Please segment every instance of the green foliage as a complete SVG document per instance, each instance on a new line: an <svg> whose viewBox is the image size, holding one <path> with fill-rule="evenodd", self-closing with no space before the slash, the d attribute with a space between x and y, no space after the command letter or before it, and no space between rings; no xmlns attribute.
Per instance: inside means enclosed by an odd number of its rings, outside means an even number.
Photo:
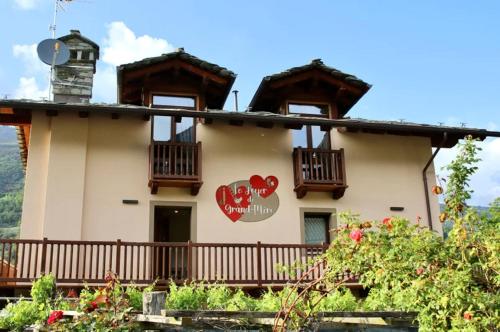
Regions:
<svg viewBox="0 0 500 332"><path fill-rule="evenodd" d="M42 323L46 320L52 309L52 299L55 289L55 278L51 275L46 275L35 281L32 286L31 293L32 301L21 300L16 303L9 303L2 311L0 322L0 327L10 329L10 330L21 331L26 327L38 323Z"/></svg>
<svg viewBox="0 0 500 332"><path fill-rule="evenodd" d="M328 293L328 295L322 299L318 304L318 311L355 311L358 307L358 300L354 296L349 289L342 288Z"/></svg>
<svg viewBox="0 0 500 332"><path fill-rule="evenodd" d="M16 142L13 144L0 144L0 196L6 193L11 192L15 192L23 188L23 179L24 178L22 166L20 159L19 149Z"/></svg>
<svg viewBox="0 0 500 332"><path fill-rule="evenodd" d="M202 284L191 283L189 284L187 283L181 286L178 286L174 283L170 283L169 290L169 294L166 300L166 309L177 310L195 310L203 308L206 306L207 294Z"/></svg>
<svg viewBox="0 0 500 332"><path fill-rule="evenodd" d="M22 193L19 189L19 191L4 194L3 197L0 193L0 227L14 227L19 226L21 216L22 202Z"/></svg>
<svg viewBox="0 0 500 332"><path fill-rule="evenodd" d="M21 300L16 303L10 303L2 310L2 314L0 318L0 327L13 331L23 331L25 327L29 326L40 320L40 315L37 303L21 299Z"/></svg>
<svg viewBox="0 0 500 332"><path fill-rule="evenodd" d="M128 285L126 288L125 293L128 297L129 302L131 307L135 310L140 311L142 311L143 307L143 293L152 292L155 286L155 282L147 287L142 290L138 287L135 285Z"/></svg>
<svg viewBox="0 0 500 332"><path fill-rule="evenodd" d="M357 216L347 215L347 224L336 231L337 235L325 255L328 267L324 282L327 288L332 290L339 286L338 276L347 271L360 277L360 283L370 290L369 296L361 305L364 310L394 310L417 311L421 331L489 331L500 325L499 313L500 293L499 261L500 247L499 199L494 202L488 214L480 215L474 209L465 207L471 191L468 187L468 180L476 169L474 164L478 159L474 156L478 150L472 139L467 139L461 146L457 159L450 164L449 168L452 172L447 184L446 199L446 213L453 224L447 240L419 225L400 218L387 218L382 222L374 221L366 228ZM358 241L352 232L361 232L362 236Z"/></svg>

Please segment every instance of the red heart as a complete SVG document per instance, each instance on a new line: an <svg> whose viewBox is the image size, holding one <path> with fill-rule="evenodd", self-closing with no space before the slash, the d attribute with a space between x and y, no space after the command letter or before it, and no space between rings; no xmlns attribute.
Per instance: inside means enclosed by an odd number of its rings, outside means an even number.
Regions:
<svg viewBox="0 0 500 332"><path fill-rule="evenodd" d="M264 179L261 176L257 175L253 175L250 179L249 181L252 188L257 191L257 192L261 197L265 198L269 196L273 193L274 193L278 185L278 179L274 176L269 176Z"/></svg>
<svg viewBox="0 0 500 332"><path fill-rule="evenodd" d="M249 206L251 199L251 194L245 186L241 186L237 188L237 193L238 194L234 195L230 187L226 185L222 185L217 189L216 194L216 200L219 206L223 212L228 217L235 223L244 214L240 211Z"/></svg>

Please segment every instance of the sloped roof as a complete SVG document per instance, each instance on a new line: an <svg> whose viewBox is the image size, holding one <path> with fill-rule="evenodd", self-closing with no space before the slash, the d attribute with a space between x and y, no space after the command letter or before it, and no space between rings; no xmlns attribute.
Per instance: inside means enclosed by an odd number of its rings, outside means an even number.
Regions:
<svg viewBox="0 0 500 332"><path fill-rule="evenodd" d="M238 121L252 123L270 128L272 125L283 126L291 128L303 125L314 125L341 129L346 132L357 132L411 136L429 137L433 146L439 146L445 132L448 138L443 147L453 147L461 139L468 135L483 139L487 137L500 137L500 131L489 131L484 129L433 125L396 121L387 121L345 118L341 119L332 119L313 117L307 117L295 115L284 115L268 112L232 112L220 110L213 110L199 111L170 108L151 108L142 106L119 104L102 104L98 103L86 104L58 103L47 101L19 100L0 100L0 107L9 107L13 109L48 112L84 112L100 114L113 114L140 117L155 115L171 115L183 117L193 117L219 121ZM2 118L0 113L0 124Z"/></svg>
<svg viewBox="0 0 500 332"><path fill-rule="evenodd" d="M224 67L209 62L201 59L197 57L185 52L182 48L178 50L173 52L163 54L159 56L155 57L146 58L142 60L126 64L121 65L117 67L117 71L119 76L122 71L137 69L149 66L155 64L164 62L164 61L178 58L183 60L202 69L209 71L219 76L223 77L236 78L236 74Z"/></svg>
<svg viewBox="0 0 500 332"><path fill-rule="evenodd" d="M327 73L333 77L354 86L367 90L372 86L367 83L353 75L345 73L332 67L328 66L323 63L321 59L314 59L308 64L301 66L293 67L286 70L282 72L267 76L263 78L263 81L272 81L277 80L291 76L301 72L310 70L311 69L319 69Z"/></svg>
<svg viewBox="0 0 500 332"><path fill-rule="evenodd" d="M262 80L258 88L249 105L252 111L261 111L269 107L269 100L277 97L273 97L280 94L275 94L273 89L272 84L281 80L285 80L294 76L298 76L304 73L317 71L320 72L337 84L342 87L347 87L352 90L349 94L349 97L344 97L342 107L339 107L340 116L343 116L372 86L353 75L346 73L324 64L321 59L314 59L308 64L290 68L282 72L271 75L265 76Z"/></svg>
<svg viewBox="0 0 500 332"><path fill-rule="evenodd" d="M71 39L78 39L92 46L93 48L97 50L97 53L95 59L99 59L99 45L97 44L93 41L86 37L81 34L79 30L70 30L70 34L60 37L57 39L66 42Z"/></svg>

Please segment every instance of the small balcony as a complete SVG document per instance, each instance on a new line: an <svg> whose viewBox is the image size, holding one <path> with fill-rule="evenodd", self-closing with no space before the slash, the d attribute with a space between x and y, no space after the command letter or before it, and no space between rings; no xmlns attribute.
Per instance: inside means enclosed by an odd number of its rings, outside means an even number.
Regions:
<svg viewBox="0 0 500 332"><path fill-rule="evenodd" d="M201 169L201 142L194 143L163 141L152 141L150 148L150 165L149 186L151 189L151 194L157 194L159 187L184 187L191 188L191 195L197 195L202 184Z"/></svg>
<svg viewBox="0 0 500 332"><path fill-rule="evenodd" d="M294 149L293 154L294 170L295 186L294 190L299 199L304 197L309 191L314 192L331 192L333 199L338 199L342 197L347 187L346 182L344 154L343 149L337 150L329 150L313 148L303 148L299 147Z"/></svg>

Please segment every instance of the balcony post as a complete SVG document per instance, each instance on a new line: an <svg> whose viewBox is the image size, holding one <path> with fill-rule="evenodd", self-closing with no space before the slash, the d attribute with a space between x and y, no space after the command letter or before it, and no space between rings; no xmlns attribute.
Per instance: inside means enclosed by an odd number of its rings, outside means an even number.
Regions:
<svg viewBox="0 0 500 332"><path fill-rule="evenodd" d="M192 244L191 240L188 240L187 245L187 251L188 249L187 256L188 254L187 261L187 280L189 284L192 280L192 261L193 263L192 254Z"/></svg>
<svg viewBox="0 0 500 332"><path fill-rule="evenodd" d="M262 242L258 241L256 246L257 256L257 283L260 288L262 285L262 268L261 249L261 243Z"/></svg>
<svg viewBox="0 0 500 332"><path fill-rule="evenodd" d="M121 239L118 239L116 245L116 259L115 261L116 265L115 270L115 274L119 277L120 272L120 268L121 262L120 263L121 253Z"/></svg>
<svg viewBox="0 0 500 332"><path fill-rule="evenodd" d="M346 185L346 176L345 163L344 150L342 147L340 150L340 158L339 167L341 167L342 185Z"/></svg>
<svg viewBox="0 0 500 332"><path fill-rule="evenodd" d="M46 256L47 252L47 239L45 236L42 241L42 245L41 260L41 267L40 265L41 271L40 269L41 275L45 275Z"/></svg>

